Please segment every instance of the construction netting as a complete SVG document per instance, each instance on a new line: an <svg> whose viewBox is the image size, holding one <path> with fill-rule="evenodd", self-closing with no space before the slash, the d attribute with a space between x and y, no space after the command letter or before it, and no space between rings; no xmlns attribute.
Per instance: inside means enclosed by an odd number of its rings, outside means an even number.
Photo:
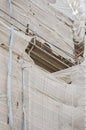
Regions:
<svg viewBox="0 0 86 130"><path fill-rule="evenodd" d="M83 108L81 103L80 105L80 100L82 96L83 99L83 89L79 88L79 86L77 86L76 88L76 84L73 83L73 85L68 85L57 80L56 82L54 77L54 79L49 75L45 76L46 74L43 75L43 73L38 72L37 68L32 68L32 70L30 72L31 83L30 81L31 90L30 88L31 94L30 92L32 99L31 106L32 114L30 115L32 120L31 121L31 129L38 129L38 128L42 130L45 129L45 130L47 129L54 130L52 129L59 130L68 130L66 129L74 130L75 128L79 130L79 129L82 130L83 128ZM77 87L78 87L78 91L80 92L77 92ZM74 91L74 90L76 90L75 94ZM41 125L36 125L39 124ZM36 112L35 110L36 108ZM79 121L79 125L78 123Z"/></svg>
<svg viewBox="0 0 86 130"><path fill-rule="evenodd" d="M9 0L9 5L7 0L2 0L0 3L0 9L1 7L0 14L0 130L23 130L21 129L28 130L83 130L84 117L83 104L85 80L85 74L83 75L84 71L83 66L85 69L85 64L75 67L62 71L52 74L46 72L34 64L33 60L24 52L27 46L29 41L33 38L33 35L29 36L25 35L25 30L28 20L31 24L32 29L34 24L35 25L33 30L38 31L38 33L42 35L47 39L53 42L53 39L49 39L51 38L45 26L41 25L39 27L39 22L34 18L35 16L34 12L31 11L29 16L27 10L28 10L27 1L14 1ZM71 27L71 21L62 15L62 21L67 21ZM53 15L52 18L56 15L54 11L50 8L49 13ZM53 32L49 33L57 39L57 35ZM35 11L39 12L38 11L34 5L34 3L30 3L33 8L35 7ZM33 21L28 19L28 17L33 17ZM47 17L46 17L48 21L51 17ZM7 14L10 10L10 15ZM44 19L45 12L42 18ZM61 14L58 13L60 18ZM65 46L67 47L72 48L69 46ZM51 23L50 27L53 24ZM61 40L62 38L58 40L60 41ZM68 79L66 83L67 77Z"/></svg>
<svg viewBox="0 0 86 130"><path fill-rule="evenodd" d="M57 78L49 73L45 72L38 67L29 59L29 63L24 60L23 58L19 58L18 55L17 55L13 53L13 63L12 76L11 74L12 80L11 90L12 102L11 102L13 113L13 129L15 130L19 129L20 130L24 127L25 127L29 130L48 130L46 129L55 130L83 130L83 88L78 80L82 81L76 75L81 76L80 74L78 75L78 71L73 71L73 82L72 84L68 84L62 80L58 78ZM0 78L0 85L1 83L0 92L0 128L3 130L10 130L9 123L8 107L7 102L8 99L7 94L7 78L8 70L7 66L8 62L8 52L9 51L2 47L0 49Z"/></svg>
<svg viewBox="0 0 86 130"><path fill-rule="evenodd" d="M12 8L11 19L10 17L9 8L9 4L7 0L1 0L0 3L0 21L2 21L2 23L8 25L6 26L10 26L11 23L17 31L21 31L24 35L27 27L27 24L29 24L30 33L32 29L33 32L31 33L34 34L38 36L43 38L45 43L49 44L50 42L50 45L55 53L55 54L63 56L67 58L67 59L71 59L73 62L73 50L74 46L73 44L72 37L73 37L71 28L72 26L72 20L68 19L69 18L59 12L58 10L58 12L49 5L45 2L47 2L46 0L42 1L37 0L33 1L35 0L28 1L28 0L21 1L15 0L17 1L12 0ZM62 48L64 45L64 51ZM62 20L59 19L61 18ZM54 20L51 20L52 19ZM55 46L57 47L54 47ZM60 48L62 49L59 49Z"/></svg>

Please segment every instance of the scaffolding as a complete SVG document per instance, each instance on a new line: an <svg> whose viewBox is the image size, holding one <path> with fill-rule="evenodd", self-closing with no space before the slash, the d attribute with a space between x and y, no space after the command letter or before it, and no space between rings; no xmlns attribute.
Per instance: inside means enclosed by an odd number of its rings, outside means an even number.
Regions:
<svg viewBox="0 0 86 130"><path fill-rule="evenodd" d="M34 10L35 8L36 14L38 10L40 10L37 15L41 15L41 11L45 14L44 10L39 9L40 7L34 5L34 1L27 2L27 0L23 1L23 0L19 1L9 0L9 2L6 0L0 0L0 37L1 35L0 42L0 86L1 84L0 91L0 129L3 130L61 130L86 130L86 97L84 97L83 92L86 96L85 78L86 78L85 70L86 66L85 61L81 64L76 66L71 67L67 69L57 72L51 74L51 73L44 70L35 64L33 60L31 59L30 54L32 50L31 49L28 56L25 51L28 45L34 37L38 37L41 41L45 41L52 46L53 52L57 50L60 55L65 55L65 58L71 58L71 61L73 61L73 57L70 57L71 55L73 56L73 46L65 43L69 40L65 41L64 37L62 41L62 36L58 35L59 42L63 43L65 49L61 49L60 43L58 45L58 46L53 43L53 35L51 30L50 35L45 35L44 32L47 32L50 27L41 25L39 26L35 18ZM63 31L65 30L64 26L67 27L67 33L71 34L70 27L74 23L65 16L58 12L58 17L59 21L63 27ZM25 32L27 26L28 20L31 24L30 26L34 25L35 31L31 29L30 35L26 35ZM56 16L54 10L49 7L49 11L48 13L53 15L52 18ZM28 10L28 6L30 10L33 9L28 16L29 11ZM36 29L41 27L42 32ZM46 21L50 19L51 17L49 14L49 16ZM54 32L55 36L55 41L57 36ZM39 36L39 34L43 35L43 37ZM67 25L64 25L66 20ZM29 20L29 17L31 17L30 22ZM35 23L31 20L34 19ZM52 21L50 24L53 25ZM38 4L41 2L39 0ZM45 6L45 7L47 11L47 7ZM67 57L67 54L71 54L69 55ZM59 18L62 16L62 19ZM42 6L42 2L40 6ZM47 38L50 37L51 39ZM83 124L84 121L84 126Z"/></svg>

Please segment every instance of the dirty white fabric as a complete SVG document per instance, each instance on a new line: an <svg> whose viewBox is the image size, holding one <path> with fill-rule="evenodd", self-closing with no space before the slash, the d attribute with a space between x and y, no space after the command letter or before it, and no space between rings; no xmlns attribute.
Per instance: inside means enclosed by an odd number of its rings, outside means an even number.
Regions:
<svg viewBox="0 0 86 130"><path fill-rule="evenodd" d="M7 71L8 56L10 33L10 27L9 22L11 22L15 25L19 27L19 28L14 27L14 38L13 57L13 61L12 82L12 92L14 120L14 124L15 130L22 129L23 120L22 89L22 65L21 67L22 60L26 61L27 65L25 72L26 73L25 78L25 84L26 82L24 97L25 95L25 110L26 112L25 117L25 122L28 130L83 130L83 120L84 116L83 111L83 96L85 84L85 73L86 67L84 62L80 65L69 69L51 74L45 72L36 66L32 60L24 53L29 41L34 37L25 35L26 27L27 23L29 23L32 30L54 45L62 48L66 51L73 55L74 44L73 43L73 34L71 28L73 25L72 17L70 18L61 12L56 10L51 4L55 5L55 1L51 0L37 0L33 1L21 0L22 1L16 0L12 0L13 8L13 17L15 18L26 26L23 26L15 20L11 19L11 21L8 16L0 11L0 14L4 19L3 20L0 16L0 75L0 83L1 85L0 90L0 94L2 98L0 101L0 126L1 130L10 130L7 115L8 114L6 93ZM4 11L8 13L9 6L6 0L0 0L0 8L4 10ZM61 55L69 59L71 58L67 55L57 49L56 52ZM82 25L83 21L81 21L76 25ZM84 36L80 34L81 38ZM83 31L81 27L81 32ZM5 21L5 19L9 21ZM73 58L70 59L73 60ZM84 33L79 33L82 34ZM52 48L54 51L53 47ZM84 76L83 74L84 71Z"/></svg>

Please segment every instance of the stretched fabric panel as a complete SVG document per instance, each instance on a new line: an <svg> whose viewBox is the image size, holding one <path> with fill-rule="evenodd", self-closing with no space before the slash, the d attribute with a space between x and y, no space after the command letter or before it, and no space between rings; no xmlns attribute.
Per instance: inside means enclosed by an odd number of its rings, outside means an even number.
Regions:
<svg viewBox="0 0 86 130"><path fill-rule="evenodd" d="M77 97L73 97L72 92L68 86L69 85L60 80L58 80L53 76L46 72L45 72L32 63L32 61L28 61L30 62L26 62L25 76L24 80L25 82L24 101L25 99L24 105L26 112L26 117L27 129L33 130L37 129L42 130L48 130L46 129L55 130L59 130L68 129L66 128L72 129L72 125L73 123L73 127L77 130L82 130L83 118L83 110L82 105L84 105L80 103L79 102L77 107L75 107L75 103L73 103L78 101ZM23 59L21 57L18 61L17 57L19 56L13 53L13 63L12 80L12 99L14 118L14 126L15 130L19 129L20 130L23 128L23 113L22 94L23 91L22 86L22 64ZM2 48L0 48L0 85L1 83L0 92L0 119L0 127L4 130L10 130L9 127L8 111L7 102L7 94L6 96L7 91L6 87L7 77L7 71L8 55L8 51ZM74 79L74 85L75 83L78 87L79 86L77 83L78 76L75 81ZM77 87L73 87L73 92L74 90ZM76 95L79 94L77 91Z"/></svg>

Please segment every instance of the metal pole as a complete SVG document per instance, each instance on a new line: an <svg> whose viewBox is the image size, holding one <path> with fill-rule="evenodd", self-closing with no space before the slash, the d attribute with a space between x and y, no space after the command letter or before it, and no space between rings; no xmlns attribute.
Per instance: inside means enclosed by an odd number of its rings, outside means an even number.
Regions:
<svg viewBox="0 0 86 130"><path fill-rule="evenodd" d="M26 86L25 81L25 71L26 65L24 61L22 64L22 96L23 110L23 123L24 125L23 130L27 130L27 125L26 116L25 103L25 90Z"/></svg>

